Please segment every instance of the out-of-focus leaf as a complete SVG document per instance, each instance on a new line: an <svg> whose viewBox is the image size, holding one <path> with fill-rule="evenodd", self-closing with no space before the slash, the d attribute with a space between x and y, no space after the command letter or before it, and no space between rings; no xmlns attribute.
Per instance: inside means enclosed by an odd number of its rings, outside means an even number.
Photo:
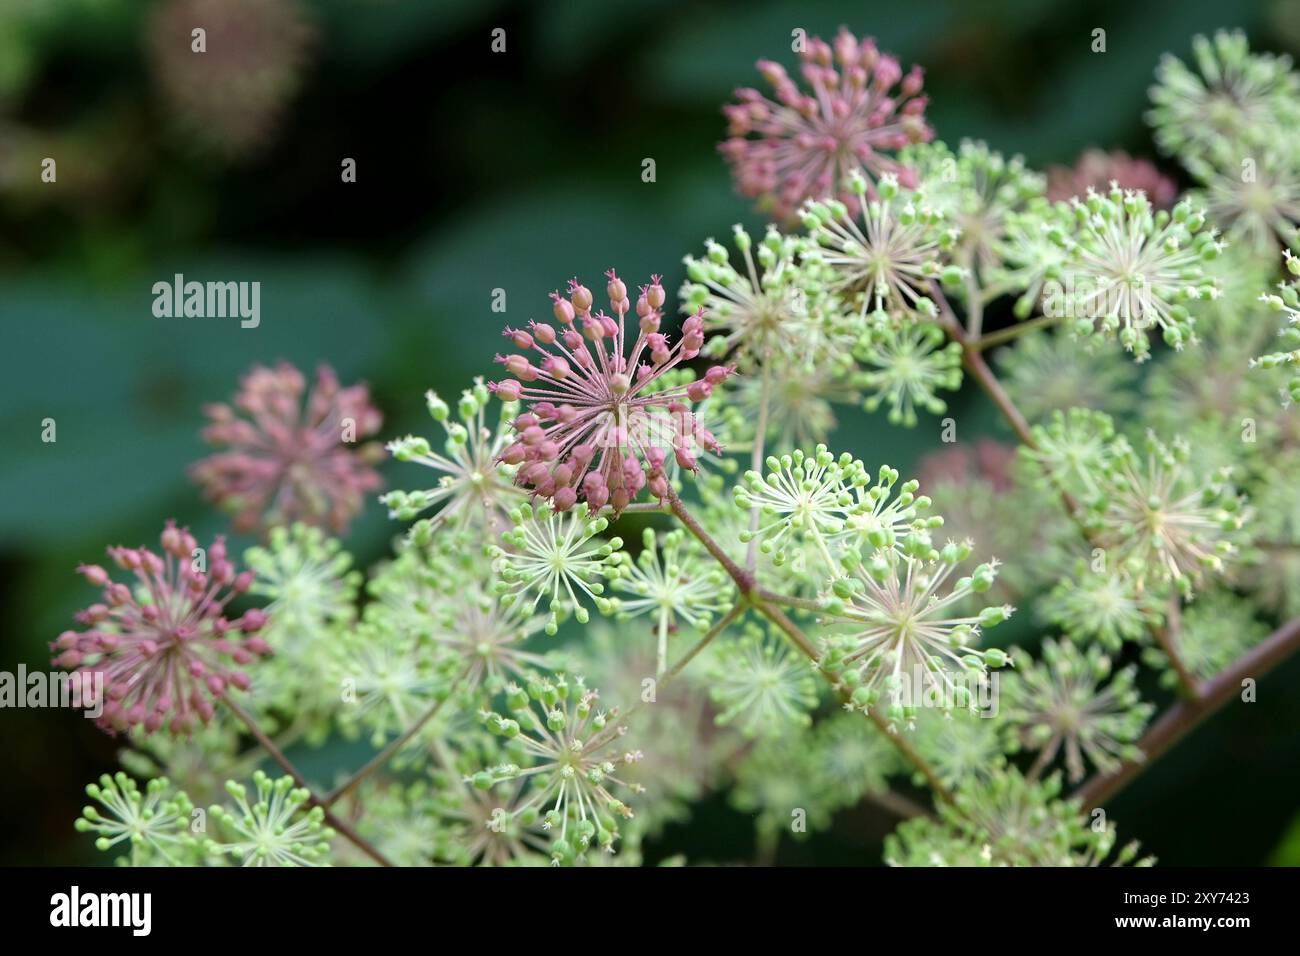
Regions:
<svg viewBox="0 0 1300 956"><path fill-rule="evenodd" d="M1300 866L1300 814L1293 819L1273 852L1270 862L1272 866L1282 866L1295 867Z"/></svg>
<svg viewBox="0 0 1300 956"><path fill-rule="evenodd" d="M185 485L185 466L205 452L199 437L203 403L227 399L249 365L285 359L308 369L323 361L333 365L344 381L365 377L376 356L385 317L377 312L371 279L348 260L231 257L181 261L153 275L140 275L103 288L55 273L34 273L0 282L5 317L5 390L0 419L6 447L6 467L0 477L0 538L50 539L69 534L83 536L130 513L157 519L155 499L178 493ZM258 328L241 328L239 318L154 318L152 284L170 279L178 271L189 281L260 281L261 317ZM42 442L42 421L54 418L57 442Z"/></svg>
<svg viewBox="0 0 1300 956"><path fill-rule="evenodd" d="M639 167L631 165L625 173L633 187L618 190L572 185L550 193L500 200L473 212L419 244L407 262L406 272L413 294L427 311L422 337L425 354L437 356L443 374L467 381L474 374L491 374L491 358L500 347L502 327L550 317L549 292L562 289L574 275L602 296L605 270L614 266L630 287L646 282L652 273L663 274L665 287L674 291L683 279L681 256L715 231L724 230L745 207L716 188L700 189L700 179L660 166L654 183L641 183ZM495 289L505 290L505 312L491 311Z"/></svg>
<svg viewBox="0 0 1300 956"><path fill-rule="evenodd" d="M409 55L431 40L440 40L462 28L471 21L489 16L503 5L496 0L350 0L311 0L325 31L331 56L355 66L374 67ZM490 37L486 32L482 40L485 50L489 47Z"/></svg>

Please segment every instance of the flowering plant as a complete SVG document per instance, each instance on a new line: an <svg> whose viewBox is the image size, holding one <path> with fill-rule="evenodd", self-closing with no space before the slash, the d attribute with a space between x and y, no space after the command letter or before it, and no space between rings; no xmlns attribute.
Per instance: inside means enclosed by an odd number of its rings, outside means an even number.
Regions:
<svg viewBox="0 0 1300 956"><path fill-rule="evenodd" d="M638 864L645 844L715 790L754 817L760 861L865 800L900 818L884 856L893 865L1088 865L1152 862L1104 813L1107 801L1150 762L1300 646L1300 522L1293 486L1300 436L1293 420L1300 364L1300 263L1288 248L1298 213L1300 80L1286 59L1252 54L1237 33L1196 40L1194 62L1164 59L1151 94L1155 143L1199 185L1184 195L1149 161L1089 152L1078 169L1040 173L980 142L944 145L927 119L922 74L845 29L800 50L799 82L773 60L757 65L773 95L738 89L721 150L741 192L773 218L760 239L737 225L730 246L708 239L687 257L678 324L660 275L633 290L610 268L602 305L578 276L551 295L550 319L509 328L497 378L475 378L454 402L426 393L437 437L397 436L386 445L404 485L379 499L402 528L390 559L362 573L339 540L380 482L379 415L366 389L319 369L313 388L292 365L252 369L232 404L210 406L205 437L219 449L191 470L205 493L264 539L239 558L168 521L160 549L110 547L119 575L91 563L78 570L102 594L52 646L57 667L104 678L103 729L122 736L126 770L92 785L77 827L129 864ZM909 474L861 449L835 447L834 406L852 404L904 428L938 427L940 449ZM376 752L349 777L310 781L285 752L336 735L365 738ZM1018 445L965 442L947 401L972 382L986 394ZM1234 183L1230 174L1248 154L1266 163L1259 182ZM1272 290L1236 281L1246 265L1282 280Z"/></svg>

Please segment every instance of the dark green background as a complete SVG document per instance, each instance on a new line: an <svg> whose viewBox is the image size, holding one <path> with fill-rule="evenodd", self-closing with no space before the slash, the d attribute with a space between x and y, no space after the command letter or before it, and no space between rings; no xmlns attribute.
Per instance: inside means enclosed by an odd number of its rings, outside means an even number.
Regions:
<svg viewBox="0 0 1300 956"><path fill-rule="evenodd" d="M0 115L40 129L85 132L101 145L60 156L61 179L111 153L125 155L103 195L73 203L36 184L39 168L18 171L31 180L0 185L1 370L0 579L4 607L0 668L47 664L46 645L93 596L72 570L110 544L151 542L169 515L206 536L223 528L185 479L185 466L202 455L200 405L226 397L251 362L332 363L344 381L367 379L387 417L384 436L427 430L421 394L430 385L452 396L476 374L489 374L503 318L516 325L549 312L545 295L576 273L592 285L613 264L631 285L658 271L671 291L683 280L681 257L739 221L758 226L714 149L725 128L718 109L735 86L759 84L753 61L763 56L789 63L792 28L829 37L841 22L927 70L931 122L943 140L977 137L1039 165L1069 163L1088 145L1153 152L1141 117L1159 53L1187 54L1193 33L1240 25L1261 48L1286 49L1300 39L1295 3L811 2L487 2L483 0L321 0L306 3L319 34L302 88L264 152L230 165L188 143L165 118L142 49L149 3L71 0L9 40ZM1260 703L1220 716L1112 803L1111 816L1166 864L1258 864L1270 860L1294 812L1299 754L1295 663L1262 683ZM0 712L0 862L93 862L99 857L72 829L86 781L114 765L114 742L72 713ZM234 320L153 319L150 287L174 274L262 282L262 327L243 331ZM751 826L716 798L692 825L650 848L651 858L685 850L694 860L747 858ZM782 851L782 862L877 863L886 819L866 810L841 816L833 833ZM906 469L938 440L933 419L908 432L849 411L835 445ZM374 502L347 540L364 565L382 554L394 528ZM977 397L964 392L955 405L965 435L998 427ZM358 751L302 755L309 773L362 760ZM412 466L384 465L389 486L411 487L424 478ZM359 183L339 183L339 161L357 158ZM507 316L488 310L493 288L507 290ZM40 421L57 419L58 443L40 442ZM492 28L507 30L507 53L489 52ZM1090 53L1091 31L1107 30L1107 52ZM641 160L655 158L657 182L641 182Z"/></svg>

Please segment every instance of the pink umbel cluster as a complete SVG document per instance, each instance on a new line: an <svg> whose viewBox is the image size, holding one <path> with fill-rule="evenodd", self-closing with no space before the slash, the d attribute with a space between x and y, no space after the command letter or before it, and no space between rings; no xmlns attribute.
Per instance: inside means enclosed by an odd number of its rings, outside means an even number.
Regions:
<svg viewBox="0 0 1300 956"><path fill-rule="evenodd" d="M971 447L970 443L955 445L951 448L930 453L922 457L918 469L918 476L922 489L926 491L941 483L964 485L979 481L987 482L997 494L1013 489L1012 466L1017 456L1015 448L986 438L981 438Z"/></svg>
<svg viewBox="0 0 1300 956"><path fill-rule="evenodd" d="M1155 209L1171 209L1178 196L1178 188L1174 181L1160 172L1152 162L1117 150L1108 152L1097 149L1089 149L1081 154L1073 168L1057 166L1048 169L1047 197L1054 201L1067 201L1074 197L1085 198L1090 188L1099 193L1107 193L1115 182L1124 190L1142 190Z"/></svg>
<svg viewBox="0 0 1300 956"><path fill-rule="evenodd" d="M188 732L213 716L213 700L222 698L232 687L245 691L251 684L246 674L231 667L244 667L271 650L258 634L268 617L256 608L231 621L223 615L230 599L249 590L253 572L236 573L220 535L204 553L188 530L168 521L161 535L161 556L147 548L110 547L107 552L119 569L133 573L135 586L113 580L102 565L82 565L77 570L93 585L103 589L103 599L75 615L86 631L65 630L51 645L54 666L87 675L103 674L103 710L98 724L113 733L139 726L152 733L166 725L174 732Z"/></svg>
<svg viewBox="0 0 1300 956"><path fill-rule="evenodd" d="M662 501L668 494L665 467L669 450L680 467L696 470L696 450L722 451L714 436L697 422L687 403L704 400L733 370L713 365L702 378L685 384L665 382L664 375L680 363L697 357L704 343L703 310L686 319L676 345L660 330L665 294L658 275L641 288L636 302L637 334L630 351L626 348L625 317L633 307L625 285L612 269L606 274L612 317L603 310L592 313L593 294L575 279L570 281L567 298L552 292L555 326L530 321L528 330L505 329L505 333L523 353L495 357L514 378L492 383L491 388L505 401L523 400L528 408L512 422L517 439L501 452L501 461L517 467L515 481L564 512L583 499L594 513L609 504L617 515L646 487Z"/></svg>
<svg viewBox="0 0 1300 956"><path fill-rule="evenodd" d="M893 173L905 187L916 187L915 171L899 163L891 154L911 143L931 141L934 132L924 119L923 72L915 65L905 77L897 58L878 51L872 38L858 39L842 26L832 45L815 36L806 41L799 68L812 93L802 90L779 63L761 59L757 67L774 90L775 100L750 87L736 90L737 102L724 106L729 138L718 147L730 165L737 188L742 195L759 198L761 207L777 220L792 220L804 200L822 200L835 195L856 211L857 198L848 187L849 173L859 169L868 181L870 195L881 174Z"/></svg>
<svg viewBox="0 0 1300 956"><path fill-rule="evenodd" d="M283 361L272 368L256 365L243 378L232 405L215 404L204 407L211 423L202 431L206 442L223 450L193 465L190 472L210 499L233 513L236 527L243 531L297 521L330 528L341 535L361 509L366 495L382 486L380 474L372 467L384 454L380 443L359 443L379 430L383 417L371 403L368 388L363 383L343 388L329 366L319 367L313 388L303 404L307 385L303 372Z"/></svg>

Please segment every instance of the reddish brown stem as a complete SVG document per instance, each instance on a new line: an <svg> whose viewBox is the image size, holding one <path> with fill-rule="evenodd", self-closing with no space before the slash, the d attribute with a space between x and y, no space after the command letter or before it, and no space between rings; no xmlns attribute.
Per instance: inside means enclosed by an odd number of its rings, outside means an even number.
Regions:
<svg viewBox="0 0 1300 956"><path fill-rule="evenodd" d="M721 565L734 580L742 595L748 597L754 589L756 583L753 575L732 560L696 520L684 506L674 490L669 485L668 492L668 502L671 511Z"/></svg>
<svg viewBox="0 0 1300 956"><path fill-rule="evenodd" d="M1258 679L1300 649L1300 617L1288 622L1232 665L1214 677L1197 686L1197 699L1180 701L1169 708L1138 742L1138 746L1145 756L1145 761L1127 761L1113 774L1095 776L1081 785L1076 794L1088 809L1102 804L1125 786L1140 772L1177 743L1206 718L1220 709L1240 691L1244 679Z"/></svg>
<svg viewBox="0 0 1300 956"><path fill-rule="evenodd" d="M450 691L447 696L435 701L416 722L369 761L349 779L323 798L322 805L328 809L344 796L353 790L372 774L384 766L431 720L435 717L451 694Z"/></svg>
<svg viewBox="0 0 1300 956"><path fill-rule="evenodd" d="M310 803L323 809L326 823L382 866L393 866L391 862L349 824L338 817L331 811L322 798L315 794L297 769L287 758L276 744L265 734L251 714L227 695L223 699L228 708L243 722L251 734L266 751L275 763L279 765L295 782L297 786L308 791Z"/></svg>
<svg viewBox="0 0 1300 956"><path fill-rule="evenodd" d="M720 563L737 584L743 598L758 612L773 622L815 664L820 657L814 644L777 604L773 603L757 585L753 575L732 561L685 507L670 487L668 499L672 512ZM873 711L869 711L868 716L912 765L924 776L937 798L951 802L951 794L942 784L934 772L906 738L893 729ZM829 679L829 675L818 669L818 673Z"/></svg>

